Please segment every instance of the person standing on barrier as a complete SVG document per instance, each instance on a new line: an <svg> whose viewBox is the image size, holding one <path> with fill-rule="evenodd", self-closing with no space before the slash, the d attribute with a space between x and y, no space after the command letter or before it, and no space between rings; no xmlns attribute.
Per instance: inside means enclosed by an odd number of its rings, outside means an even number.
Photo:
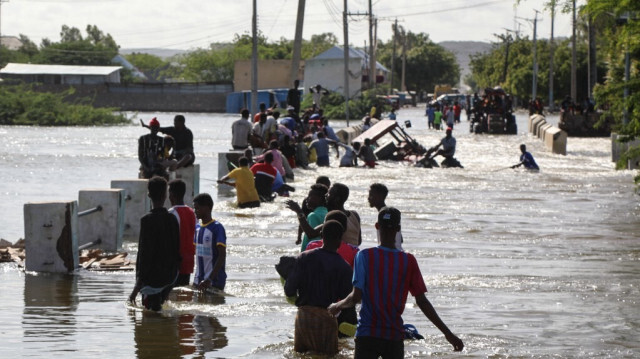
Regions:
<svg viewBox="0 0 640 359"><path fill-rule="evenodd" d="M526 145L522 144L520 146L521 153L520 160L521 161L517 164L510 167L512 168L516 168L520 166L524 166L526 169L531 170L539 170L539 167L530 153L526 151Z"/></svg>
<svg viewBox="0 0 640 359"><path fill-rule="evenodd" d="M160 311L162 306L176 282L179 274L179 268L181 260L180 251L180 233L178 221L164 206L167 195L167 183L164 178L156 176L149 180L148 187L148 195L152 202L152 211L141 218L141 222L136 263L136 282L134 288L129 297L129 301L135 305L138 292L142 294L142 303L145 308L155 311Z"/></svg>
<svg viewBox="0 0 640 359"><path fill-rule="evenodd" d="M159 121L154 117L150 122L148 128L151 130L149 134L141 136L138 141L138 158L141 165L140 170L140 178L144 178L148 179L154 176L161 176L168 179L168 174L166 169L163 164L165 148L165 138L158 136L160 125Z"/></svg>
<svg viewBox="0 0 640 359"><path fill-rule="evenodd" d="M184 125L186 121L184 116L179 114L174 117L174 126L166 127L160 127L158 131L173 138L175 142L174 145L174 151L175 159L178 161L175 168L180 168L189 166L193 164L195 160L195 157L193 143L193 135L191 130ZM141 118L140 122L143 127L150 128L150 126L146 125Z"/></svg>
<svg viewBox="0 0 640 359"><path fill-rule="evenodd" d="M169 199L172 206L169 210L169 213L173 214L178 221L180 233L180 253L182 260L180 267L180 272L176 286L184 286L190 284L190 276L194 268L194 259L195 251L194 238L196 223L196 217L194 211L184 203L184 196L186 192L186 185L184 181L177 179L169 182Z"/></svg>

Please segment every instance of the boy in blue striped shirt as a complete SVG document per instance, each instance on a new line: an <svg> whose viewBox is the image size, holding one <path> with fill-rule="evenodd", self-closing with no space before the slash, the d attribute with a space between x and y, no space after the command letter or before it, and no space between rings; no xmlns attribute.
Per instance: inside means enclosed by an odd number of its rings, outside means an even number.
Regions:
<svg viewBox="0 0 640 359"><path fill-rule="evenodd" d="M328 309L331 314L338 314L341 309L351 307L362 301L355 342L355 358L400 358L404 357L404 330L402 316L409 291L416 299L416 303L425 315L444 335L457 352L464 348L463 342L451 332L441 319L425 295L427 290L415 257L408 253L397 250L395 246L395 237L400 228L400 211L392 207L386 207L379 212L376 227L380 230L381 246L360 250L355 259L353 282L353 289L347 298L331 305Z"/></svg>

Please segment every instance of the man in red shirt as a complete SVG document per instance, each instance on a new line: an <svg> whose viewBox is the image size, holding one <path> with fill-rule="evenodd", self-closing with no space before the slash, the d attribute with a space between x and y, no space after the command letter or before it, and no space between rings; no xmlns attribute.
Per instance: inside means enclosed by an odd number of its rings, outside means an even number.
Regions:
<svg viewBox="0 0 640 359"><path fill-rule="evenodd" d="M454 104L453 108L454 114L454 121L455 123L459 123L460 122L461 108L461 107L457 101Z"/></svg>
<svg viewBox="0 0 640 359"><path fill-rule="evenodd" d="M250 169L254 176L256 189L260 197L260 202L269 202L273 200L272 192L273 194L272 186L277 174L277 170L272 165L273 160L274 158L272 152L267 152L264 157L264 162L254 164Z"/></svg>
<svg viewBox="0 0 640 359"><path fill-rule="evenodd" d="M190 275L193 271L194 267L194 259L195 251L194 238L196 223L196 217L193 210L188 206L184 204L184 197L186 190L186 184L181 180L177 179L169 182L169 197L172 207L169 209L169 213L173 214L178 221L180 236L180 254L182 261L180 265L179 274L176 286L190 285Z"/></svg>

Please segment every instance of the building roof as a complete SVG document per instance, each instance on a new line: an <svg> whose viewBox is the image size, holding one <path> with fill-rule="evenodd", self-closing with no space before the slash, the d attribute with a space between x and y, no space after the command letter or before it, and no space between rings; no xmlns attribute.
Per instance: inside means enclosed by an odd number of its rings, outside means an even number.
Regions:
<svg viewBox="0 0 640 359"><path fill-rule="evenodd" d="M123 68L120 66L87 66L65 65L53 65L31 64L8 63L5 67L0 70L0 73L5 74L30 75L92 75L107 76Z"/></svg>
<svg viewBox="0 0 640 359"><path fill-rule="evenodd" d="M344 55L343 48L335 46L322 53L312 59L312 60L333 59L343 59ZM359 58L364 60L368 59L368 55L363 51L359 49L353 48L349 48L349 58ZM384 66L378 62L376 62L376 68L383 71L388 72L389 70Z"/></svg>

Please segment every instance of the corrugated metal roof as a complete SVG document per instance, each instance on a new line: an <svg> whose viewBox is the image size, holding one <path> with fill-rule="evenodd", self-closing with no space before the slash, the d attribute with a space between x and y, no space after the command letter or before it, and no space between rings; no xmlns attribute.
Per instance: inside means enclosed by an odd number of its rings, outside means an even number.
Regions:
<svg viewBox="0 0 640 359"><path fill-rule="evenodd" d="M53 65L31 64L8 63L4 68L0 70L0 73L7 74L32 75L99 75L106 76L123 68L120 66L86 66L64 65Z"/></svg>

